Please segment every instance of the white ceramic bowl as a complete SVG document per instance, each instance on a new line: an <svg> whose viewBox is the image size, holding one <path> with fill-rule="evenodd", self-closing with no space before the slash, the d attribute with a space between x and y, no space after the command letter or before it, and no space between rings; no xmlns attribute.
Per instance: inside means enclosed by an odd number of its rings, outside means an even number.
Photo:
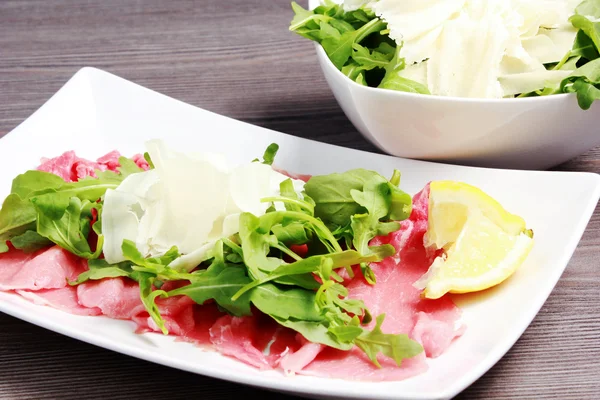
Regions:
<svg viewBox="0 0 600 400"><path fill-rule="evenodd" d="M489 167L523 169L545 169L557 165L600 145L600 104L594 103L589 110L580 110L575 95L563 94L533 98L507 99L472 99L415 94L362 86L349 79L331 63L322 47L317 43L317 56L326 79L334 95L347 117L362 134L384 152L401 157ZM318 2L310 0L310 5L313 9Z"/></svg>
<svg viewBox="0 0 600 400"><path fill-rule="evenodd" d="M362 86L349 79L331 63L321 46L317 44L317 56L326 79L336 99L346 115L360 133L383 151L394 156L489 167L523 169L547 169L575 157L600 144L600 106L596 101L589 110L580 110L575 95L561 94L543 97L512 99L472 99L415 94Z"/></svg>

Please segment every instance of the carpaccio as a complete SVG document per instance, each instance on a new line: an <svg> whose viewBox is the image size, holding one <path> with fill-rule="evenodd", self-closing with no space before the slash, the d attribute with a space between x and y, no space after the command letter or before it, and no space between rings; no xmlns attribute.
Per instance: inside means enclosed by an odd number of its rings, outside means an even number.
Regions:
<svg viewBox="0 0 600 400"><path fill-rule="evenodd" d="M323 377L370 381L401 380L427 371L427 358L435 358L442 354L454 340L462 334L465 328L460 322L461 312L447 296L437 300L421 299L419 290L411 286L430 266L436 254L428 254L423 245L423 236L427 227L429 185L413 197L413 210L410 218L402 222L400 230L384 237L374 238L372 245L388 243L396 248L398 256L371 265L377 279L376 285L369 285L357 270L354 278L345 281L350 297L362 299L373 315L387 314L381 330L387 333L406 334L423 345L425 351L418 356L405 360L399 368L392 359L380 355L379 360L382 368L375 367L361 350L342 351L309 342L293 330L281 326L254 308L252 317L233 317L222 312L211 302L199 305L185 296L156 300L170 334L189 342L213 349L262 370L277 369L287 374L295 373ZM29 255L13 248L8 252L0 255L0 290L14 292L37 304L48 306L76 315L99 316L134 321L137 325L137 332L160 332L140 301L138 283L127 278L109 278L73 286L67 285L67 279L72 280L87 269L87 262L54 245ZM61 176L65 181L74 181L94 174L95 170L117 170L120 153L114 151L94 161L79 158L72 150L52 159L43 159L38 169ZM137 155L132 158L140 168L149 169L143 156ZM309 176L281 172L307 181ZM173 285L177 283L169 282L164 285Z"/></svg>

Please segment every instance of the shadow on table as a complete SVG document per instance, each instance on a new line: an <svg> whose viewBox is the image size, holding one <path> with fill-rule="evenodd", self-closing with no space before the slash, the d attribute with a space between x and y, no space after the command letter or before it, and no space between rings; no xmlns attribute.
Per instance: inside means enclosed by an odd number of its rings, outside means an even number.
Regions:
<svg viewBox="0 0 600 400"><path fill-rule="evenodd" d="M348 119L332 97L326 97L315 99L309 102L292 99L286 97L276 100L269 98L267 102L251 105L252 111L251 116L241 115L238 119L266 128L296 136L365 151L380 153L382 152L362 136Z"/></svg>

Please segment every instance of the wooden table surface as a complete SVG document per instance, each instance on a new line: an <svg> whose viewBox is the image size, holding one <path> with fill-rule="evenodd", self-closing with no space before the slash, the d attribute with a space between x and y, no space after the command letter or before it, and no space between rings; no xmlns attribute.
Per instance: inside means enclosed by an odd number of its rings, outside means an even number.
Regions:
<svg viewBox="0 0 600 400"><path fill-rule="evenodd" d="M0 0L0 136L10 131L40 106L81 67L94 66L191 104L237 119L295 135L373 152L379 152L361 136L346 118L334 99L317 66L313 44L287 31L292 14L287 0L210 0L132 1ZM523 398L600 399L600 211L598 207L565 273L535 320L508 354L477 382L456 398L462 399L519 399ZM215 380L138 360L68 338L0 313L0 399L228 399L252 394L265 398L293 398L222 381ZM600 148L555 168L559 170L600 172Z"/></svg>

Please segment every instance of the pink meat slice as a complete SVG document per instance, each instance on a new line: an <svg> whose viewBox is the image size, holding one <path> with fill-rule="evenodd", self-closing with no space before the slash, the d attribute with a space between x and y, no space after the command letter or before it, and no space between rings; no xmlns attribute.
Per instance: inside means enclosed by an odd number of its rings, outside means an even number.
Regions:
<svg viewBox="0 0 600 400"><path fill-rule="evenodd" d="M97 308L101 310L102 314L114 319L132 319L139 314L145 311L144 306L140 298L139 286L136 282L122 277L116 278L107 278L96 281L88 281L77 286L77 294L80 305L90 308Z"/></svg>
<svg viewBox="0 0 600 400"><path fill-rule="evenodd" d="M182 338L183 340L207 347L213 347L210 334L211 327L223 316L223 312L219 310L215 303L208 302L202 305L193 305L193 311L194 325L192 330L188 331Z"/></svg>
<svg viewBox="0 0 600 400"><path fill-rule="evenodd" d="M166 328L170 334L185 337L191 333L195 328L194 301L186 296L178 296L165 299L159 298L155 301L158 307L165 323ZM156 323L145 310L132 318L138 325L137 332L162 332Z"/></svg>
<svg viewBox="0 0 600 400"><path fill-rule="evenodd" d="M0 290L13 290L20 289L33 290L62 288L67 285L67 279L71 280L75 280L80 273L84 272L87 268L84 261L57 246L30 254L15 250L0 254Z"/></svg>
<svg viewBox="0 0 600 400"><path fill-rule="evenodd" d="M366 357L362 351L356 348L348 352L341 351L331 348L325 348L311 364L306 368L300 371L300 374L304 375L360 381L369 381L373 382L382 381L396 381L406 379L420 374L428 370L424 353L410 359L404 359L400 368L390 358L380 357L378 360L382 368L378 368Z"/></svg>
<svg viewBox="0 0 600 400"><path fill-rule="evenodd" d="M52 173L61 177L67 182L74 182L89 176L96 177L95 170L106 171L108 168L106 164L92 161L78 157L73 150L62 153L60 156L48 159L41 159L42 163L37 169L41 171Z"/></svg>
<svg viewBox="0 0 600 400"><path fill-rule="evenodd" d="M305 174L297 174L291 173L288 171L277 167L273 167L274 170L280 173L289 177L289 178L301 180L305 182L309 182L308 181L311 177L311 175Z"/></svg>
<svg viewBox="0 0 600 400"><path fill-rule="evenodd" d="M116 171L119 166L120 166L119 159L121 157L120 153L116 150L114 150L97 159L97 164L103 165L109 170Z"/></svg>
<svg viewBox="0 0 600 400"><path fill-rule="evenodd" d="M138 167L143 169L144 170L148 170L149 168L149 164L146 160L142 154L137 154L133 156L132 159L136 164Z"/></svg>
<svg viewBox="0 0 600 400"><path fill-rule="evenodd" d="M34 304L47 306L73 314L77 315L96 316L101 314L101 310L97 307L89 308L83 306L78 303L77 292L76 287L63 287L65 288L53 289L43 289L35 291L23 290L16 290L17 293Z"/></svg>
<svg viewBox="0 0 600 400"><path fill-rule="evenodd" d="M52 158L42 158L40 166L36 169L55 174L61 177L67 182L74 182L87 177L96 177L95 170L106 171L106 170L115 171L120 166L119 159L121 155L118 151L114 150L99 158L95 161L93 161L78 157L73 150L65 152L59 156ZM142 154L136 154L131 158L141 169L148 170L149 166Z"/></svg>
<svg viewBox="0 0 600 400"><path fill-rule="evenodd" d="M41 165L37 169L41 171L52 173L59 176L69 183L77 180L77 172L72 169L78 158L74 151L68 151L57 157L48 159L49 158L42 158Z"/></svg>
<svg viewBox="0 0 600 400"><path fill-rule="evenodd" d="M279 367L287 374L292 374L301 371L317 357L325 348L323 344L309 342L302 337L299 340L304 343L301 348L294 352L290 352L284 355L280 360Z"/></svg>
<svg viewBox="0 0 600 400"><path fill-rule="evenodd" d="M261 370L273 369L287 353L296 351L300 346L296 339L295 332L281 327L268 317L258 313L251 317L234 317L226 315L218 319L209 331L212 344L222 354L235 358Z"/></svg>

